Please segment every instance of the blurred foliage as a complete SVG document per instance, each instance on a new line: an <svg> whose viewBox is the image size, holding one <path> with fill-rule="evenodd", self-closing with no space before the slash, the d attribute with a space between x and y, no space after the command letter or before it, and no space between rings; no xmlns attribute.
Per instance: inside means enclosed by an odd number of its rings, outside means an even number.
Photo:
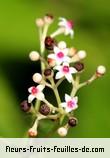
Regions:
<svg viewBox="0 0 110 158"><path fill-rule="evenodd" d="M69 47L72 45L79 49L85 49L88 53L87 57L85 60L85 71L82 77L82 81L87 79L96 69L97 65L104 64L107 68L107 74L101 79L95 82L91 85L82 89L78 92L79 98L79 108L76 110L75 115L79 120L79 125L75 128L70 130L67 137L110 137L110 116L109 93L109 87L110 89L109 80L109 71L110 61L109 63L110 55L109 51L110 47L110 7L110 0L103 1L97 0L84 0L86 1L78 0L47 0L43 1L37 0L7 0L1 1L0 8L0 76L0 137L25 137L24 135L27 130L31 125L31 120L29 116L21 111L19 107L20 102L28 97L27 88L33 84L31 77L34 72L39 71L39 64L33 63L29 61L28 57L28 53L32 50L39 50L39 46L38 33L35 24L35 19L42 16L46 13L51 12L55 17L56 22L50 27L50 32L54 31L57 27L57 19L60 15L74 20L75 28L75 37L72 41L69 37L60 36L56 39L67 41ZM39 128L39 137L58 137L53 126L53 122L47 121L42 121ZM51 135L47 135L47 130L51 130ZM68 86L64 88L68 90Z"/></svg>

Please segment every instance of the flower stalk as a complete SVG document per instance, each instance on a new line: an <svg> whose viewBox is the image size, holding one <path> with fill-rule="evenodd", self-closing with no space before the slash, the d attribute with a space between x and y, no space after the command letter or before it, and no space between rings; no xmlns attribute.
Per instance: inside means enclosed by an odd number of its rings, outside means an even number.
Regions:
<svg viewBox="0 0 110 158"><path fill-rule="evenodd" d="M39 124L42 119L47 119L54 120L54 122L57 122L57 126L61 126L62 127L58 127L57 133L62 137L66 136L68 134L68 130L72 127L74 127L78 124L77 118L74 117L74 112L78 107L78 96L76 96L78 90L83 87L90 84L95 80L98 78L102 77L105 73L106 72L106 68L102 65L98 66L95 73L93 74L91 78L83 82L80 82L80 76L81 76L84 69L84 64L80 61L86 57L86 52L83 50L79 50L79 52L76 48L72 47L68 48L66 43L65 41L61 41L57 42L56 41L55 37L61 34L68 35L70 35L70 37L74 37L73 22L71 21L61 17L59 19L58 28L55 32L50 35L48 35L48 30L50 26L53 22L53 16L48 14L47 13L44 17L36 20L36 24L39 30L40 51L39 53L36 51L32 51L29 55L30 60L35 62L39 60L40 60L41 64L41 73L35 73L32 77L33 81L38 84L36 85L38 86L31 86L28 90L29 94L28 99L24 101L21 103L21 107L24 112L30 112L35 115L34 120L35 118L32 128L29 129L28 134L31 137L36 137L38 134L38 129L37 129ZM56 105L54 106L51 102L46 99L46 95L47 95L44 90L45 88L51 89L53 92L55 96L56 100ZM65 92L65 86L64 88L60 86L65 79L72 88L70 94L67 93L69 92ZM63 101L62 103L61 97L62 97L60 93L59 92L59 88L63 88L62 89L65 93L64 98L63 96ZM65 120L68 119L67 123L63 126L64 120Z"/></svg>

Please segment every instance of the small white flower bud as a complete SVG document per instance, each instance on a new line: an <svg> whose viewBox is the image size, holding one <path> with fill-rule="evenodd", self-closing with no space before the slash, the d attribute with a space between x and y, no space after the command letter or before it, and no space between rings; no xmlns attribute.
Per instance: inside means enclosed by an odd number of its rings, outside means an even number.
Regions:
<svg viewBox="0 0 110 158"><path fill-rule="evenodd" d="M32 128L31 127L28 131L28 135L31 137L33 137L37 136L38 132L37 134L37 130L35 130Z"/></svg>
<svg viewBox="0 0 110 158"><path fill-rule="evenodd" d="M41 18L37 19L36 18L36 22L35 20L37 26L39 27L43 27L44 25L44 20Z"/></svg>
<svg viewBox="0 0 110 158"><path fill-rule="evenodd" d="M68 131L67 130L65 127L60 127L57 132L58 132L58 134L62 137L66 136Z"/></svg>
<svg viewBox="0 0 110 158"><path fill-rule="evenodd" d="M83 50L79 50L81 51L77 51L79 52L77 53L79 58L82 59L84 59L86 56L86 52Z"/></svg>
<svg viewBox="0 0 110 158"><path fill-rule="evenodd" d="M40 56L38 52L37 51L33 51L31 52L30 52L29 56L30 60L34 61L38 61Z"/></svg>
<svg viewBox="0 0 110 158"><path fill-rule="evenodd" d="M61 40L58 44L58 47L61 49L65 49L66 47L66 42L62 41Z"/></svg>
<svg viewBox="0 0 110 158"><path fill-rule="evenodd" d="M33 81L37 83L40 83L42 79L42 77L40 73L35 73L32 77Z"/></svg>
<svg viewBox="0 0 110 158"><path fill-rule="evenodd" d="M96 72L99 77L105 74L106 70L105 66L101 65L99 67L98 65Z"/></svg>

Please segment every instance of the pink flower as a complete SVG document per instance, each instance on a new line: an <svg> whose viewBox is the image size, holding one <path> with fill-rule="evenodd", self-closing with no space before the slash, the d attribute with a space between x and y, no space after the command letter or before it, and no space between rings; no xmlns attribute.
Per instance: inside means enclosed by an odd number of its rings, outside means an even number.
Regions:
<svg viewBox="0 0 110 158"><path fill-rule="evenodd" d="M67 113L73 111L71 110L76 110L74 109L78 108L77 101L78 103L78 97L77 96L72 98L67 94L65 94L65 102L61 103L61 106L65 108L65 110Z"/></svg>
<svg viewBox="0 0 110 158"><path fill-rule="evenodd" d="M48 58L53 59L55 60L57 65L59 65L63 62L70 62L70 59L67 55L69 50L68 48L64 48L62 49L56 46L54 46L54 54L52 54L48 55Z"/></svg>
<svg viewBox="0 0 110 158"><path fill-rule="evenodd" d="M33 86L28 89L28 90L30 94L28 97L28 102L30 103L36 98L39 100L43 100L45 96L44 95L42 91L44 89L44 85L38 85L37 87Z"/></svg>
<svg viewBox="0 0 110 158"><path fill-rule="evenodd" d="M69 35L70 34L72 38L74 34L73 28L72 30L73 26L73 22L70 20L68 20L64 18L60 17L59 20L61 21L57 24L61 27L64 27L65 29L65 33L64 31L65 35Z"/></svg>
<svg viewBox="0 0 110 158"><path fill-rule="evenodd" d="M65 77L68 81L69 82L71 83L72 81L72 75L73 73L77 73L77 70L75 68L71 67L70 68L68 63L62 63L64 64L60 66L56 66L53 68L59 71L58 73L57 71L55 78L58 79L59 79L65 76Z"/></svg>

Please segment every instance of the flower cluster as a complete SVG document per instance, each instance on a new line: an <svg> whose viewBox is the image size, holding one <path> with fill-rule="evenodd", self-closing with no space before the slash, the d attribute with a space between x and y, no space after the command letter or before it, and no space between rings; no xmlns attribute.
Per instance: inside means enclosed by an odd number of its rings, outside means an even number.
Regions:
<svg viewBox="0 0 110 158"><path fill-rule="evenodd" d="M53 23L54 19L52 15L47 14L42 18L36 19L36 26L38 27L39 31L40 47L40 51L34 51L30 52L29 57L31 61L36 61L40 60L41 64L41 73L37 73L33 74L32 78L33 80L36 85L31 86L28 90L29 94L28 99L24 101L21 103L21 107L23 111L32 113L35 116L34 121L35 119L33 126L29 129L28 133L30 137L35 137L38 133L37 129L40 123L40 120L45 119L49 119L59 121L59 126L60 126L57 131L60 136L66 136L70 127L74 127L77 125L78 121L76 117L74 117L74 112L78 107L78 97L76 94L79 89L84 86L89 84L99 77L103 76L106 70L104 66L101 65L97 67L96 71L92 76L92 77L84 82L80 83L80 76L82 73L84 69L84 65L82 61L86 56L86 52L83 50L78 50L74 47L68 48L66 42L64 41L60 41L58 42L55 37L61 34L68 35L70 35L70 37L73 37L74 33L73 28L73 22L64 18L60 17L59 20L58 25L58 29L54 32L52 34L48 35L48 30L49 26ZM71 93L65 92L64 99L65 100L61 100L61 96L59 93L59 86L65 79L71 88L72 86ZM46 94L44 93L44 89L48 87L48 88L52 89L56 98L57 104L56 106L55 106L46 99ZM65 117L69 119L68 120L66 124L64 124Z"/></svg>

